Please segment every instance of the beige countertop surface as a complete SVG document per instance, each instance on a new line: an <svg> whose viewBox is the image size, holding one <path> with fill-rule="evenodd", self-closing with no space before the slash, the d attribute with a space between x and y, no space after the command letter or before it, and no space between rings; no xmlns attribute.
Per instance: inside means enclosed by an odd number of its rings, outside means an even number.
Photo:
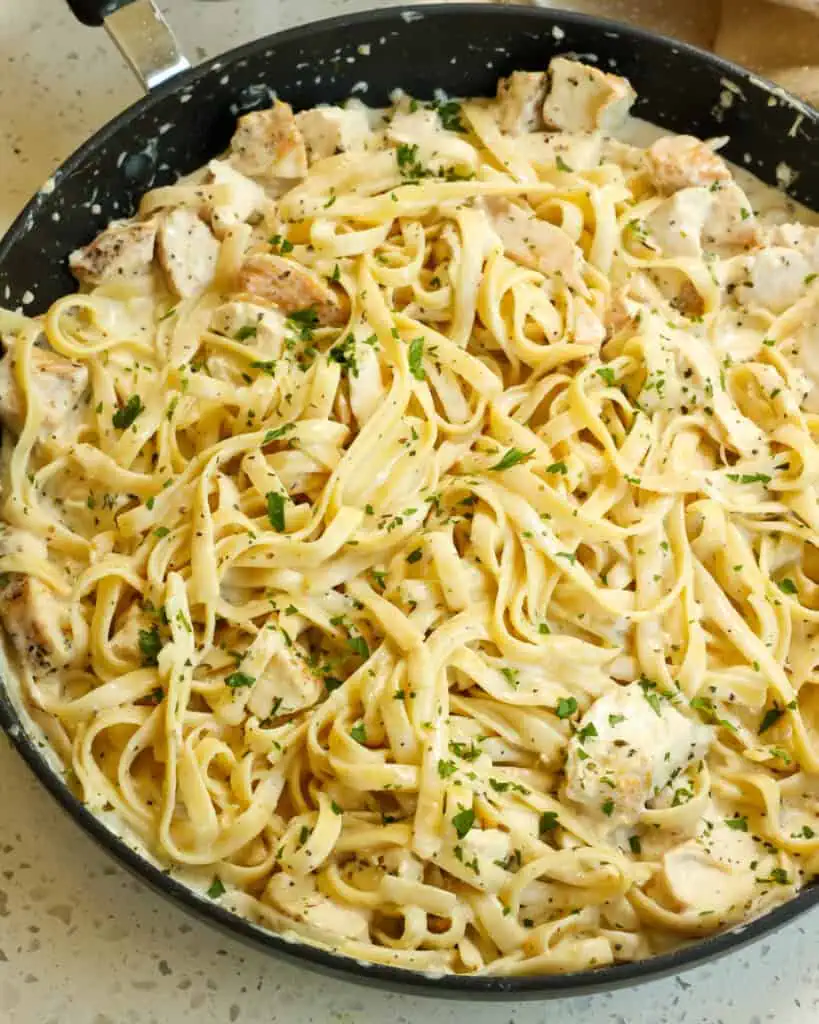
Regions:
<svg viewBox="0 0 819 1024"><path fill-rule="evenodd" d="M7 743L0 738L0 1024L175 1024L182 1021L358 1024L660 1024L815 1024L819 1019L819 912L810 913L756 945L678 977L615 993L540 1004L457 1004L376 992L317 976L246 948L190 918L134 880L104 854L55 805ZM58 0L2 0L0 10L0 232L26 200L83 139L139 96L138 88L103 32L78 27ZM191 59L199 60L262 34L310 20L374 5L368 0L171 0L163 6ZM697 19L712 17L697 4ZM688 0L670 0L678 8L688 8ZM615 13L624 13L627 4L614 2ZM663 19L662 4L656 3L656 18Z"/></svg>

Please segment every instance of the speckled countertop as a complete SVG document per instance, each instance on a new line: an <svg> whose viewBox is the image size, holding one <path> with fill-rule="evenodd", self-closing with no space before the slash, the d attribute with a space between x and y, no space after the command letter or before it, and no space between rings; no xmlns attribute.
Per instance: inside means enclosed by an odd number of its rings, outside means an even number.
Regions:
<svg viewBox="0 0 819 1024"><path fill-rule="evenodd" d="M680 977L613 994L546 1004L456 1004L378 993L316 976L251 951L190 919L122 872L59 810L7 744L0 739L0 1024L176 1024L183 1021L309 1024L421 1024L539 1024L548 1020L568 1024L810 1024L819 1020L819 913L809 914L767 941ZM57 0L2 0L0 16L0 231L52 170L82 139L138 96L138 90L104 34L76 26ZM188 54L197 60L261 34L311 19L373 5L367 0L173 0L164 6Z"/></svg>

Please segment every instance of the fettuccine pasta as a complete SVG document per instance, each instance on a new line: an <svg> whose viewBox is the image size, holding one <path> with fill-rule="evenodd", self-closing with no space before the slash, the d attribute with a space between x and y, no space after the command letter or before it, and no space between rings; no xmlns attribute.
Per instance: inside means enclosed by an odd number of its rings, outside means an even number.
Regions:
<svg viewBox="0 0 819 1024"><path fill-rule="evenodd" d="M789 898L819 870L819 239L819 230L755 208L712 143L664 135L644 149L624 140L633 92L626 80L559 57L546 72L517 72L499 83L497 99L421 103L399 92L388 111L353 103L298 113L282 102L242 117L229 152L192 177L147 193L135 218L114 224L70 261L82 287L36 318L3 311L1 613L23 700L85 802L112 818L170 871L201 880L210 898L270 928L363 960L418 970L517 975L571 971L650 956L747 920Z"/></svg>

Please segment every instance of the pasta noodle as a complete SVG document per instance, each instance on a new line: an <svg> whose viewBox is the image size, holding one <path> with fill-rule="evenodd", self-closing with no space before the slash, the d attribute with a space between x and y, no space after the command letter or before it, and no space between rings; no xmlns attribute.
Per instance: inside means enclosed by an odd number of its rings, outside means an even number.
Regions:
<svg viewBox="0 0 819 1024"><path fill-rule="evenodd" d="M187 180L149 192L134 220L116 223L70 259L83 291L60 299L39 319L3 312L0 580L3 621L23 697L91 809L107 811L169 869L203 880L210 897L270 928L363 960L421 970L526 974L570 971L646 957L746 920L791 897L819 868L819 418L819 229L753 206L712 143L666 135L643 147L626 141L632 90L625 80L558 57L547 72L517 72L500 82L497 99L420 103L401 93L384 112L353 103L294 114L284 102L241 118L230 152Z"/></svg>

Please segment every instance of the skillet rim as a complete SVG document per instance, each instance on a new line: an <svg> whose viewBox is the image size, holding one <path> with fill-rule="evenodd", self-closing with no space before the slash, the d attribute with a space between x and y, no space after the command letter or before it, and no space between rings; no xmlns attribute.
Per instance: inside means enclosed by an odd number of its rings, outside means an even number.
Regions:
<svg viewBox="0 0 819 1024"><path fill-rule="evenodd" d="M443 998L542 999L607 991L673 974L713 960L777 930L819 903L819 885L811 884L786 903L749 922L670 952L647 959L565 974L516 976L436 974L365 962L271 932L226 909L165 872L132 847L81 802L37 748L49 746L28 731L0 675L0 724L11 742L42 785L89 836L122 866L176 905L246 943L298 965L344 980L409 994ZM819 127L819 112L772 82L698 47L641 28L590 15L562 10L473 3L427 3L373 9L306 23L261 37L188 69L131 105L86 140L51 176L54 192L96 151L118 135L135 118L164 99L271 46L301 42L317 32L330 33L334 27L394 28L411 19L457 20L472 14L489 22L506 17L531 20L533 26L580 26L602 34L613 33L639 44L646 42L679 53L694 65L704 62L752 87L766 90ZM6 261L20 237L25 234L49 192L42 188L24 207L0 242L0 267Z"/></svg>

